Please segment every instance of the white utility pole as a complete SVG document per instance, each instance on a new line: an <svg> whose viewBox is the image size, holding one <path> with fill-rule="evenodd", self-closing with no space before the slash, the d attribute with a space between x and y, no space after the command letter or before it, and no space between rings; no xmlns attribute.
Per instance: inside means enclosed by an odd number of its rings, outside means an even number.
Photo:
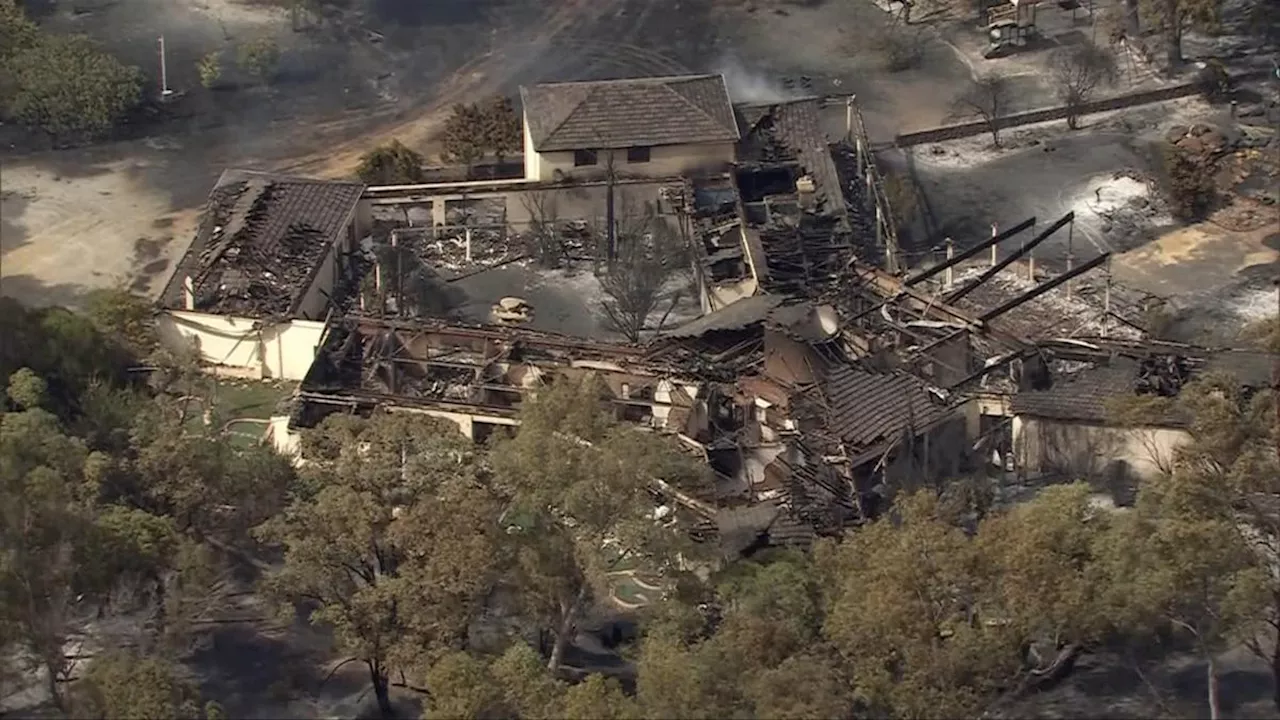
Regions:
<svg viewBox="0 0 1280 720"><path fill-rule="evenodd" d="M161 99L167 99L172 95L173 91L168 87L167 80L167 63L164 37L160 36L158 40L161 78Z"/></svg>

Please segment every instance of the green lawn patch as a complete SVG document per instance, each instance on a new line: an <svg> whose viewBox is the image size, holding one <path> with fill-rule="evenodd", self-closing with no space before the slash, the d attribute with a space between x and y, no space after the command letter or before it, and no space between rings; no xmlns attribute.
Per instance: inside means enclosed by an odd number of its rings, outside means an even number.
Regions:
<svg viewBox="0 0 1280 720"><path fill-rule="evenodd" d="M291 395L295 387L294 383L283 383L225 378L217 380L211 400L215 408L215 412L223 422L243 418L269 419L273 414L278 414L281 403Z"/></svg>

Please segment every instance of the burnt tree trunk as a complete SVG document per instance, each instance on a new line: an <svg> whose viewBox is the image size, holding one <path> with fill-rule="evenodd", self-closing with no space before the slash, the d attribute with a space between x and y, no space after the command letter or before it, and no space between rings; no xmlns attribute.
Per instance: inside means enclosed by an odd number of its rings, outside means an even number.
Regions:
<svg viewBox="0 0 1280 720"><path fill-rule="evenodd" d="M1139 0L1125 0L1125 29L1127 34L1132 37L1136 38L1140 31Z"/></svg>
<svg viewBox="0 0 1280 720"><path fill-rule="evenodd" d="M1280 709L1280 632L1277 632L1276 640L1270 661L1273 678L1273 700L1277 708Z"/></svg>
<svg viewBox="0 0 1280 720"><path fill-rule="evenodd" d="M380 715L385 720L389 720L394 717L393 709L389 693L389 679L387 673L379 664L370 662L368 664Z"/></svg>
<svg viewBox="0 0 1280 720"><path fill-rule="evenodd" d="M1216 668L1216 660L1209 655L1207 668L1208 692L1208 699L1211 720L1219 720L1221 713L1219 699L1219 680Z"/></svg>
<svg viewBox="0 0 1280 720"><path fill-rule="evenodd" d="M1169 69L1173 70L1182 65L1183 57L1181 52L1182 26L1181 20L1178 15L1178 0L1164 0L1164 37L1166 44L1166 53Z"/></svg>
<svg viewBox="0 0 1280 720"><path fill-rule="evenodd" d="M586 597L587 588L585 583L570 604L562 605L561 622L555 633L554 645L547 666L549 671L554 673L559 669L570 641L573 637L580 608Z"/></svg>
<svg viewBox="0 0 1280 720"><path fill-rule="evenodd" d="M51 662L46 662L48 689L50 700L59 711L66 712L67 708L62 692L59 681L59 673L61 669L58 664Z"/></svg>

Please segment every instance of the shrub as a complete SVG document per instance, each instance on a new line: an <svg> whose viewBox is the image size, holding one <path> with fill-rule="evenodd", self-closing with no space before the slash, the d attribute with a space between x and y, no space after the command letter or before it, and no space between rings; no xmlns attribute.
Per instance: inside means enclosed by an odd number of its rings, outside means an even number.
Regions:
<svg viewBox="0 0 1280 720"><path fill-rule="evenodd" d="M214 87L216 83L220 80L222 73L220 54L217 50L207 54L200 59L197 64L197 69L199 74L201 85L207 89Z"/></svg>
<svg viewBox="0 0 1280 720"><path fill-rule="evenodd" d="M396 139L391 142L374 148L362 157L357 173L362 182L371 185L384 185L407 184L423 182L425 178L423 167L424 159L422 155L409 148Z"/></svg>
<svg viewBox="0 0 1280 720"><path fill-rule="evenodd" d="M1161 149L1161 173L1166 197L1175 216L1185 221L1197 221L1204 218L1212 208L1216 198L1216 189L1210 167L1195 155L1171 143L1166 143Z"/></svg>
<svg viewBox="0 0 1280 720"><path fill-rule="evenodd" d="M278 45L270 38L260 38L240 46L237 52L237 62L241 69L258 79L262 83L269 84L275 75L280 59L281 54Z"/></svg>

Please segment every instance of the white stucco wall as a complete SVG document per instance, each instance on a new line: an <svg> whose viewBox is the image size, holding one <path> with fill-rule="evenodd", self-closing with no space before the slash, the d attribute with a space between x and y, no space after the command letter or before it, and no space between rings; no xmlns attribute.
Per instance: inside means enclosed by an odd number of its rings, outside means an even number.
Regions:
<svg viewBox="0 0 1280 720"><path fill-rule="evenodd" d="M301 317L314 320L323 320L329 307L329 299L332 295L336 279L338 275L338 260L334 248L330 249L320 264L310 286L300 301L295 314Z"/></svg>
<svg viewBox="0 0 1280 720"><path fill-rule="evenodd" d="M267 371L265 376L290 380L301 380L307 373L315 358L325 331L324 321L296 319L286 325L276 326L264 333L264 363Z"/></svg>
<svg viewBox="0 0 1280 720"><path fill-rule="evenodd" d="M661 178L677 176L699 171L725 171L734 160L736 147L734 143L717 143L658 146L651 147L649 163L628 163L626 149L598 151L596 164L592 166L574 167L574 151L532 152L532 142L527 140L526 155L526 178L546 181L553 180L557 170L567 176L593 179L605 176L609 154L613 152L615 172L620 176Z"/></svg>
<svg viewBox="0 0 1280 720"><path fill-rule="evenodd" d="M289 427L289 415L270 416L267 434L268 438L274 448L282 455L296 460L301 458L300 433L291 431Z"/></svg>
<svg viewBox="0 0 1280 720"><path fill-rule="evenodd" d="M736 282L728 282L711 285L708 289L703 305L703 313L709 313L722 309L735 302L755 294L758 288L758 284L754 278L749 277Z"/></svg>
<svg viewBox="0 0 1280 720"><path fill-rule="evenodd" d="M543 179L541 175L541 157L534 149L528 121L526 116L523 126L523 145L525 172L525 178L528 180L539 180Z"/></svg>
<svg viewBox="0 0 1280 720"><path fill-rule="evenodd" d="M203 363L244 372L255 377L302 380L314 359L324 331L324 322L298 319L288 322L264 325L260 320L187 311L166 311L158 318L157 329L161 342L175 351L196 346Z"/></svg>
<svg viewBox="0 0 1280 720"><path fill-rule="evenodd" d="M1119 428L1093 424L1069 422L1022 416L1013 420L1013 442L1019 464L1029 472L1056 472L1081 478L1097 477L1103 474L1111 463L1118 461L1125 463L1134 478L1147 479L1158 476L1164 468L1169 468L1176 449L1192 439L1185 430L1161 428Z"/></svg>

